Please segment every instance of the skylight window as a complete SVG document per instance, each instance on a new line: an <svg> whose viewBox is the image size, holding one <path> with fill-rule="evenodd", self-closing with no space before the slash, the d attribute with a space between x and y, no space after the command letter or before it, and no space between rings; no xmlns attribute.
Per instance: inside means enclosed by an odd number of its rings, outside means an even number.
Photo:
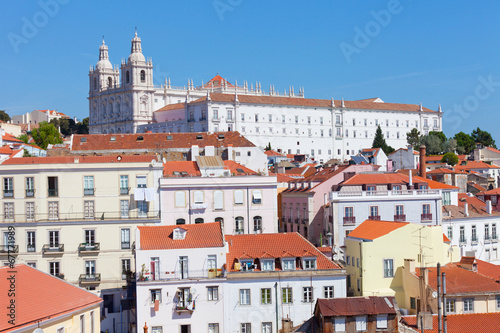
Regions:
<svg viewBox="0 0 500 333"><path fill-rule="evenodd" d="M181 174L183 177L186 176L188 176L188 173L186 171L182 171Z"/></svg>
<svg viewBox="0 0 500 333"><path fill-rule="evenodd" d="M142 136L138 136L137 139L137 141L143 141L144 139L144 137Z"/></svg>
<svg viewBox="0 0 500 333"><path fill-rule="evenodd" d="M87 138L86 137L82 137L81 140L81 142L87 142Z"/></svg>
<svg viewBox="0 0 500 333"><path fill-rule="evenodd" d="M244 173L244 170L240 168L238 168L235 170L239 173Z"/></svg>
<svg viewBox="0 0 500 333"><path fill-rule="evenodd" d="M173 136L172 135L168 135L166 136L167 140L173 140Z"/></svg>

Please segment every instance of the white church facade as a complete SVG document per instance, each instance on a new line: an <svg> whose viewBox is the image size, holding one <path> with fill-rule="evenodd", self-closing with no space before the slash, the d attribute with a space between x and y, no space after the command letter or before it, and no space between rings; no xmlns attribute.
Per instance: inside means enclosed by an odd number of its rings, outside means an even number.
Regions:
<svg viewBox="0 0 500 333"><path fill-rule="evenodd" d="M278 93L272 85L266 93L258 82L249 86L247 82L242 85L232 84L218 75L206 83L196 87L191 80L186 87L172 87L169 79L159 86L153 85L153 66L151 58L147 60L142 53L141 40L136 34L132 41L132 50L127 60L122 60L121 68L113 67L109 60L108 47L102 42L98 64L90 70L89 110L90 114L90 133L139 133L149 131L158 133L238 131L257 146L264 147L271 143L272 148L283 153L296 154L305 154L319 162L325 162L331 158L345 159L360 152L364 148L371 147L377 126L381 127L387 144L396 149L407 145L406 133L415 127L422 133L442 130L442 114L440 106L436 111L414 104L387 103L378 98L350 101L327 99L305 99L303 88L296 94L293 88L283 94Z"/></svg>

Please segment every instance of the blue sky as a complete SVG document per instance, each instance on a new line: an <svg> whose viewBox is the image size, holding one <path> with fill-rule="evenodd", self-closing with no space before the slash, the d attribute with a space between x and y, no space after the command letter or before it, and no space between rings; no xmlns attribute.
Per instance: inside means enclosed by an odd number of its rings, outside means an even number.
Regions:
<svg viewBox="0 0 500 333"><path fill-rule="evenodd" d="M184 86L190 78L198 85L219 73L230 81L260 81L266 92L272 83L280 92L292 85L296 91L303 85L307 97L350 100L379 97L387 102L416 103L436 110L440 102L444 112L444 132L449 136L459 131L469 133L478 126L490 132L500 144L500 134L497 130L497 111L500 104L500 35L499 2L438 1L321 1L201 0L177 1L108 1L42 0L38 1L3 1L0 6L0 107L12 115L39 109L55 109L80 119L88 116L88 69L98 61L98 50L103 34L109 49L111 63L117 64L130 53L130 41L137 25L145 56L153 58L155 82L159 84L168 76L174 86Z"/></svg>

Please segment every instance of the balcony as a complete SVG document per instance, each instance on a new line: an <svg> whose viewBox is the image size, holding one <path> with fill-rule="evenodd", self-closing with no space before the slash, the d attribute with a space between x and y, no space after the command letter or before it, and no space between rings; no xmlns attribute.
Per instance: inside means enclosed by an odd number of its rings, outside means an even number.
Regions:
<svg viewBox="0 0 500 333"><path fill-rule="evenodd" d="M80 243L78 247L78 251L81 253L98 253L100 250L100 243Z"/></svg>
<svg viewBox="0 0 500 333"><path fill-rule="evenodd" d="M45 213L38 213L34 216L32 215L28 218L25 219L36 222L51 222L55 220L64 221L83 221L91 219L104 221L135 220L160 221L160 211L156 210L149 210L146 212L131 208L130 210L122 211L116 211L110 210L102 211L86 212L59 212L56 207L53 212Z"/></svg>
<svg viewBox="0 0 500 333"><path fill-rule="evenodd" d="M130 242L123 242L122 240L121 245L121 249L130 249Z"/></svg>
<svg viewBox="0 0 500 333"><path fill-rule="evenodd" d="M36 252L36 250L35 245L27 245L27 252Z"/></svg>
<svg viewBox="0 0 500 333"><path fill-rule="evenodd" d="M302 219L302 223L304 224L308 224L309 223L309 219Z"/></svg>
<svg viewBox="0 0 500 333"><path fill-rule="evenodd" d="M64 253L64 244L60 244L56 245L45 244L42 248L42 254L60 254Z"/></svg>
<svg viewBox="0 0 500 333"><path fill-rule="evenodd" d="M466 245L467 243L467 241L465 237L460 237L459 241L459 245Z"/></svg>
<svg viewBox="0 0 500 333"><path fill-rule="evenodd" d="M244 233L244 229L235 229L235 234L243 234Z"/></svg>
<svg viewBox="0 0 500 333"><path fill-rule="evenodd" d="M25 192L25 196L28 197L34 197L35 190L33 189L26 189Z"/></svg>
<svg viewBox="0 0 500 333"><path fill-rule="evenodd" d="M491 242L495 242L494 243L498 242L498 238L496 234L493 234L491 238Z"/></svg>
<svg viewBox="0 0 500 333"><path fill-rule="evenodd" d="M54 276L58 278L63 280L65 279L65 275L61 273L57 273L55 274L51 274Z"/></svg>
<svg viewBox="0 0 500 333"><path fill-rule="evenodd" d="M85 188L84 191L84 195L87 196L94 196L95 189L91 188L93 189Z"/></svg>
<svg viewBox="0 0 500 333"><path fill-rule="evenodd" d="M432 221L432 214L421 214L421 220L424 221Z"/></svg>
<svg viewBox="0 0 500 333"><path fill-rule="evenodd" d="M195 310L194 306L192 302L180 302L175 305L175 312L176 310L177 314L186 313L192 314Z"/></svg>
<svg viewBox="0 0 500 333"><path fill-rule="evenodd" d="M213 117L212 120L213 122L218 123L220 122L220 118L216 117Z"/></svg>
<svg viewBox="0 0 500 333"><path fill-rule="evenodd" d="M189 117L187 120L188 123L193 122L195 122L195 118L193 117Z"/></svg>
<svg viewBox="0 0 500 333"><path fill-rule="evenodd" d="M394 221L401 222L405 222L406 220L406 215L404 214L400 214L398 215L394 215Z"/></svg>
<svg viewBox="0 0 500 333"><path fill-rule="evenodd" d="M378 221L382 220L381 219L380 215L371 215L373 216L369 216L368 219Z"/></svg>
<svg viewBox="0 0 500 333"><path fill-rule="evenodd" d="M0 254L18 253L19 249L18 245L14 245L12 244L10 245L0 245Z"/></svg>
<svg viewBox="0 0 500 333"><path fill-rule="evenodd" d="M286 222L286 218L282 217L281 220L281 222Z"/></svg>
<svg viewBox="0 0 500 333"><path fill-rule="evenodd" d="M485 235L484 238L484 243L487 244L491 243L491 239L489 235Z"/></svg>
<svg viewBox="0 0 500 333"><path fill-rule="evenodd" d="M477 236L472 236L471 239L471 245L476 245L478 244L478 240Z"/></svg>
<svg viewBox="0 0 500 333"><path fill-rule="evenodd" d="M356 223L355 218L355 216L347 216L343 218L343 224L346 225L354 225Z"/></svg>
<svg viewBox="0 0 500 333"><path fill-rule="evenodd" d="M120 195L129 195L130 188L120 188Z"/></svg>
<svg viewBox="0 0 500 333"><path fill-rule="evenodd" d="M58 189L48 189L48 197L57 197L58 195Z"/></svg>
<svg viewBox="0 0 500 333"><path fill-rule="evenodd" d="M199 121L206 121L207 120L206 116L203 116L199 118Z"/></svg>
<svg viewBox="0 0 500 333"><path fill-rule="evenodd" d="M136 273L136 280L140 282L163 281L189 280L209 279L224 278L225 274L221 268L216 269L210 269L194 271L195 270L190 270L186 272L181 270L166 272L158 272L153 276L149 273Z"/></svg>
<svg viewBox="0 0 500 333"><path fill-rule="evenodd" d="M425 195L437 197L440 196L440 190L424 189L418 190L401 190L379 191L347 191L343 192L335 191L330 193L330 199L354 197L369 197L376 196L385 197L402 196L406 197L411 196L420 196Z"/></svg>
<svg viewBox="0 0 500 333"><path fill-rule="evenodd" d="M101 279L101 274L99 273L95 274L80 274L79 279L79 283L83 285L84 284L96 284L100 283Z"/></svg>
<svg viewBox="0 0 500 333"><path fill-rule="evenodd" d="M300 221L299 217L298 219L297 217L295 220L295 223L299 223Z"/></svg>
<svg viewBox="0 0 500 333"><path fill-rule="evenodd" d="M14 193L13 190L8 190L4 189L3 192L4 199L5 198L12 198Z"/></svg>
<svg viewBox="0 0 500 333"><path fill-rule="evenodd" d="M288 218L288 222L291 223L292 222L292 218Z"/></svg>
<svg viewBox="0 0 500 333"><path fill-rule="evenodd" d="M232 118L227 118L226 121L228 123L234 123L234 118L230 117Z"/></svg>

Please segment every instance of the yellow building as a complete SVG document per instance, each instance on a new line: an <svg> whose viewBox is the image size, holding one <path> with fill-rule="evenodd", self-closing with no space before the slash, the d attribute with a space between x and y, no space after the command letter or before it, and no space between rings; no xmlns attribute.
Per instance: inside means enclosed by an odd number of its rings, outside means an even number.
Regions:
<svg viewBox="0 0 500 333"><path fill-rule="evenodd" d="M394 222L366 220L349 234L345 240L346 252L346 269L349 276L348 285L348 293L355 296L395 296L398 304L401 308L409 308L409 300L405 299L403 288L403 276L402 272L405 259L414 259L418 266L422 267L429 266L434 266L438 263L445 264L459 258L458 251L450 246L450 242L443 234L441 226L426 226L404 222Z"/></svg>
<svg viewBox="0 0 500 333"><path fill-rule="evenodd" d="M12 265L11 267L5 266L0 268L0 287L6 292L0 293L0 301L2 308L3 317L0 323L0 332L32 332L37 328L42 329L44 333L97 333L101 332L100 317L100 305L102 300L94 294L33 268L23 265Z"/></svg>
<svg viewBox="0 0 500 333"><path fill-rule="evenodd" d="M123 296L122 286L126 285L126 273L134 270L134 240L137 226L161 224L158 187L164 166L153 155L117 156L38 157L32 158L11 158L0 165L3 194L0 198L1 215L0 262L5 265L8 261L8 250L16 259L16 263L23 263L60 278L68 282L93 291L104 299L103 314L110 323L120 319L120 300ZM9 228L15 230L15 238L11 247L7 247Z"/></svg>

